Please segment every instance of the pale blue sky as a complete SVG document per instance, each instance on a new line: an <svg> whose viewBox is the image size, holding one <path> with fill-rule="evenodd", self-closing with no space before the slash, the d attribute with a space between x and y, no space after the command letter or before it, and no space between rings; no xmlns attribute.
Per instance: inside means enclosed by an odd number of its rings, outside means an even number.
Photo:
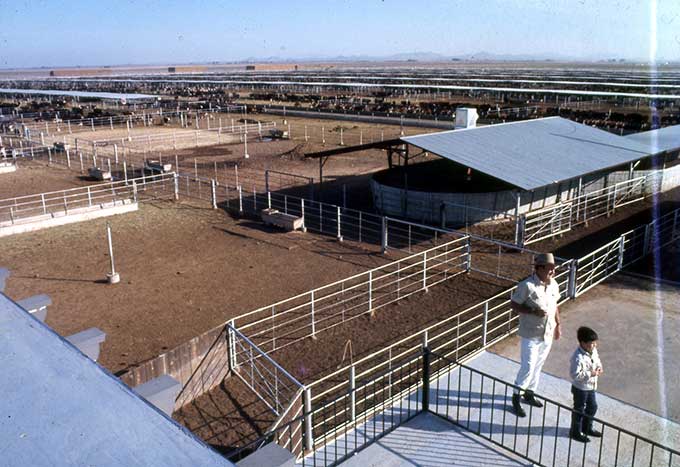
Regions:
<svg viewBox="0 0 680 467"><path fill-rule="evenodd" d="M143 0L38 1L0 0L0 68L19 67L226 61L277 56L285 59L358 55L380 56L410 52L432 52L448 55L464 55L483 51L494 54L533 55L594 59L603 58L649 59L652 34L652 12L656 4L657 59L680 61L680 0L404 0L324 0L312 1L290 0L175 1Z"/></svg>

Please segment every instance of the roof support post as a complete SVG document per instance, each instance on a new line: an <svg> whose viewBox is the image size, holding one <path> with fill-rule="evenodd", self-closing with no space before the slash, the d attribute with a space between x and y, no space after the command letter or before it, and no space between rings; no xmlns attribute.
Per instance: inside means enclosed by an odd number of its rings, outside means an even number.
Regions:
<svg viewBox="0 0 680 467"><path fill-rule="evenodd" d="M519 214L521 203L521 194L517 189L515 192L516 199L515 214L514 212L515 218L515 238L514 240L515 244L519 244L520 240L520 219Z"/></svg>
<svg viewBox="0 0 680 467"><path fill-rule="evenodd" d="M323 171L324 159L323 157L319 157L319 188L318 192L319 202L323 201L322 200L322 196L323 176Z"/></svg>

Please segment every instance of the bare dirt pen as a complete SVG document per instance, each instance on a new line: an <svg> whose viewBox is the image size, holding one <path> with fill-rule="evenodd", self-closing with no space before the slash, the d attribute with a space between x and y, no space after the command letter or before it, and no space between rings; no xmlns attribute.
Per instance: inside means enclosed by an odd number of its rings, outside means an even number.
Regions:
<svg viewBox="0 0 680 467"><path fill-rule="evenodd" d="M48 293L54 302L48 311L47 324L61 335L68 335L90 327L98 327L108 334L99 362L111 371L118 371L164 352L240 314L384 263L385 259L372 253L313 234L283 233L246 220L234 220L222 211L194 207L183 203L159 202L141 205L138 212L5 238L0 253L0 264L12 271L6 292L17 299L40 293ZM115 287L102 282L109 267L105 227L107 219L112 225L116 266L123 280Z"/></svg>
<svg viewBox="0 0 680 467"><path fill-rule="evenodd" d="M97 182L86 177L82 177L79 173L57 166L48 167L42 162L35 162L28 160L19 160L17 169L15 172L0 174L0 199L5 199L35 194L81 187L93 184Z"/></svg>
<svg viewBox="0 0 680 467"><path fill-rule="evenodd" d="M328 373L392 342L449 316L455 312L477 303L510 286L510 282L490 279L474 273L469 276L463 275L402 300L377 311L374 317L367 315L330 330L319 333L317 339L308 338L270 355L302 383L307 384ZM264 433L276 417L236 376L230 376L218 387L201 396L174 413L174 418L219 450L227 452L234 447L256 439Z"/></svg>
<svg viewBox="0 0 680 467"><path fill-rule="evenodd" d="M319 334L317 339L308 338L270 355L304 384L311 382L374 351L441 320L510 286L510 282L472 274L462 275L379 310L373 317L365 316ZM225 452L263 434L275 418L262 402L254 399L238 378L233 376L226 379L221 386L198 398L175 413L174 417L207 442ZM626 207L610 217L604 217L591 222L589 228L580 227L560 238L531 246L540 251L553 251L565 258L578 258L631 229L651 221L657 208L661 214L675 208L680 200L680 189L663 194L656 202L650 200ZM648 261L642 261L639 266L642 272L647 266ZM668 268L672 260L668 258L663 267ZM491 258L481 258L491 263ZM517 280L522 275L517 271ZM673 251L672 247L664 256Z"/></svg>
<svg viewBox="0 0 680 467"><path fill-rule="evenodd" d="M137 125L128 132L125 127L96 127L95 132L83 127L71 134L63 130L45 137L46 144L65 140L74 148L77 137L81 149L91 151L92 142L125 139L131 135L130 151L124 150L122 144L118 144L120 158L125 155L157 157L159 153L169 162L174 162L174 155L178 154L183 168L193 169L193 159L196 158L199 166L211 170L214 163L238 163L240 167L285 169L310 177L318 177L318 160L300 161L306 153L338 147L341 143L346 146L375 142L401 136L400 126L362 122L340 121L295 117L283 117L270 114L250 114L245 117L250 122L276 122L276 128L286 131L290 128L289 140L278 140L261 142L257 132L248 134L248 153L251 159L245 159L245 148L243 143L227 141L227 133L222 134L223 142L219 144L216 128L221 124L225 132L230 131L232 119L238 125L242 125L243 114L209 114L211 131L207 131L208 125L205 116L199 120L199 139L195 139L196 127L184 128L174 124L145 126ZM365 152L334 156L324 169L324 176L333 177L364 174L385 168L387 164L384 151L365 151ZM403 127L404 136L437 131L430 128ZM113 157L113 141L106 146L97 148L98 154ZM157 136L170 136L176 134L176 146L172 140L154 141ZM269 132L263 129L262 135L266 140ZM147 142L147 135L152 139Z"/></svg>

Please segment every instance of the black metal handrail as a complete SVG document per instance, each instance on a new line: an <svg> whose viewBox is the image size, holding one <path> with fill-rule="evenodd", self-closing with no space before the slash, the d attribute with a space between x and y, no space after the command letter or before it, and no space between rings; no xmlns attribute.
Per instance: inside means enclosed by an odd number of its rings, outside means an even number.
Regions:
<svg viewBox="0 0 680 467"><path fill-rule="evenodd" d="M570 417L574 411L571 407L540 395L534 396L544 404L540 410L529 407L526 424L510 412L506 400L518 386L434 352L425 347L422 352L403 361L392 371L393 379L403 382L396 392L386 372L361 382L350 392L325 403L315 410L314 431L311 450L305 450L305 415L301 416L226 455L234 462L266 443L275 442L291 450L304 466L336 466L421 413L431 413L481 437L519 457L538 465L563 466L609 465L642 466L680 466L680 452L598 418L592 418L597 427L602 427L603 437L596 447L588 451L588 445L575 442L568 435L568 424L560 425L560 415ZM348 420L346 416L351 410L353 392L356 399L356 418ZM500 432L494 430L494 415L502 409ZM557 413L554 425L546 424L546 416L549 411ZM478 378L479 395L473 398L474 377ZM454 387L450 387L451 377L457 371L457 379ZM443 375L449 375L447 387L442 388ZM552 448L548 453L547 438L554 438ZM491 399L489 417L485 417L484 411L489 409L486 399ZM604 449L605 442L613 447L613 452ZM485 395L484 385L492 387L490 393ZM467 373L466 387L463 386L463 371ZM539 424L532 426L533 420L540 420ZM486 428L485 419L491 420ZM530 440L538 440L532 446ZM595 454L588 456L596 448Z"/></svg>
<svg viewBox="0 0 680 467"><path fill-rule="evenodd" d="M440 369L440 373L447 373L458 370L457 381L459 387L452 389L457 396L455 400L456 418L451 412L450 398L445 398L444 415L439 410L439 405L435 405L430 411L468 430L517 455L540 465L566 466L573 465L611 465L612 460L604 453L604 447L608 440L615 438L615 444L613 456L614 465L626 465L639 466L665 465L669 466L680 465L680 451L670 448L650 439L596 417L592 417L594 425L601 428L602 436L595 459L588 459L588 448L591 444L582 444L574 441L568 436L573 408L559 402L537 394L535 398L544 404L542 408L529 407L527 418L526 433L519 438L526 438L526 447L524 451L518 449L518 428L525 428L514 414L508 415L509 409L505 403L509 394L520 388L497 377L455 361L443 355L432 353L435 359L429 359L432 365L437 359L448 364ZM498 409L496 403L504 405L501 425L500 442L494 428L494 411ZM483 430L485 406L485 396L491 397L489 430ZM461 407L461 392L467 388L461 388L464 372L468 372L467 398L463 398L464 419L460 419ZM552 456L543 457L545 436L554 437ZM551 409L556 412L556 426L546 426L546 413ZM472 398L473 378L477 376L480 390L478 398ZM569 415L569 425L564 426L565 432L561 434L560 417L562 413ZM567 439L566 458L558 448L561 438ZM529 442L531 437L539 437L538 455L534 454L536 450ZM541 425L532 427L533 413L538 411ZM580 451L579 447L583 447L580 458L580 463L573 460L574 452ZM434 388L435 398L439 402L440 379ZM485 394L484 389L485 379L492 385L490 394ZM511 438L512 446L505 443L506 433ZM632 446L622 444L626 438L630 438ZM503 389L498 396L498 402L496 388L499 384ZM477 412L477 420L471 420L471 414ZM511 432L507 432L506 428L514 428ZM451 392L451 388L446 388L447 393ZM622 459L627 453L629 458Z"/></svg>

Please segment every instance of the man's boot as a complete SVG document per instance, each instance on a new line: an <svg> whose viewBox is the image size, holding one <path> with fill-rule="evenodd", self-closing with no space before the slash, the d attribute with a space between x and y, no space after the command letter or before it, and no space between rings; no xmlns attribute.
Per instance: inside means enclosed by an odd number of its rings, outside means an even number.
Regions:
<svg viewBox="0 0 680 467"><path fill-rule="evenodd" d="M534 397L534 395L533 391L526 390L523 396L524 401L528 404L535 407L539 408L543 407L543 404L538 400Z"/></svg>
<svg viewBox="0 0 680 467"><path fill-rule="evenodd" d="M521 418L526 416L526 412L524 410L521 405L520 396L520 394L513 394L512 399L512 405L513 411L516 415L516 416Z"/></svg>
<svg viewBox="0 0 680 467"><path fill-rule="evenodd" d="M586 443L590 442L590 439L584 434L579 431L570 430L570 438L571 438L579 442Z"/></svg>
<svg viewBox="0 0 680 467"><path fill-rule="evenodd" d="M583 425L583 429L582 431L585 435L590 436L597 438L601 438L603 434L599 431L593 429L592 426L593 422L592 419L588 418L589 417L584 417L582 424Z"/></svg>

